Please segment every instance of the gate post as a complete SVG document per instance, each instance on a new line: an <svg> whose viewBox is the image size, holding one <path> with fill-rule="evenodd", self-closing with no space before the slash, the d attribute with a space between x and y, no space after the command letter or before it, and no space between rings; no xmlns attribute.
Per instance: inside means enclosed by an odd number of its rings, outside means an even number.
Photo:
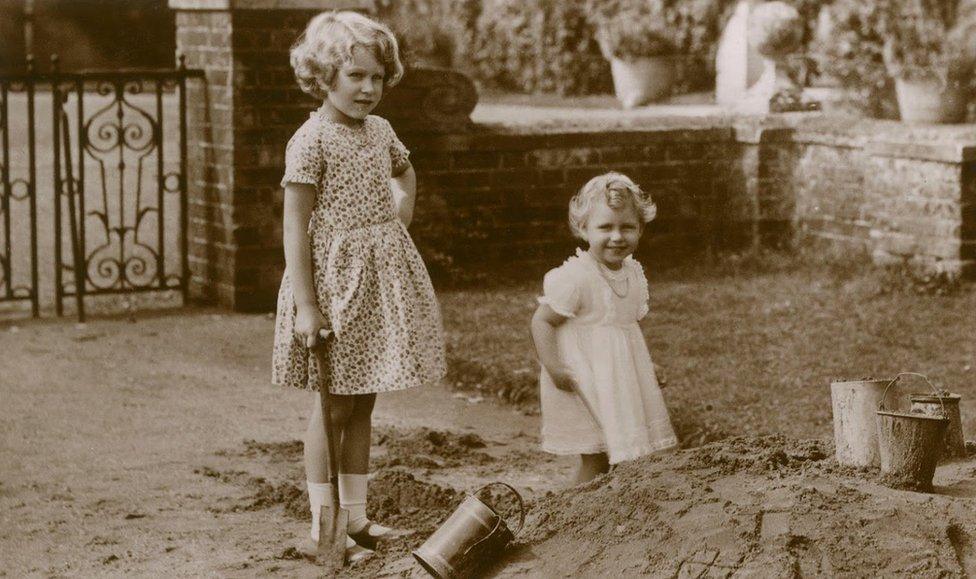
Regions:
<svg viewBox="0 0 976 579"><path fill-rule="evenodd" d="M288 50L313 15L326 8L372 11L374 0L169 0L169 7L176 12L176 44L188 67L205 70L205 82L187 85L188 185L189 298L214 303L240 311L264 311L273 309L284 263L281 236L282 192L279 186L287 139L318 104L299 90L289 64Z"/></svg>

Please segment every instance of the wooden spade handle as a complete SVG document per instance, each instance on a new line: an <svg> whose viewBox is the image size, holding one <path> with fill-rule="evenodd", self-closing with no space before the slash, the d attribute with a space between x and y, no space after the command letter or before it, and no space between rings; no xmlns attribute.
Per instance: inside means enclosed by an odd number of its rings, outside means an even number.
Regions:
<svg viewBox="0 0 976 579"><path fill-rule="evenodd" d="M331 348L332 337L330 336L319 341L317 345L311 349L314 354L318 367L318 383L323 419L327 441L328 465L329 479L337 495L339 441L331 415L329 403L331 380L331 374L328 370L329 366L329 352ZM339 504L337 499L335 505Z"/></svg>

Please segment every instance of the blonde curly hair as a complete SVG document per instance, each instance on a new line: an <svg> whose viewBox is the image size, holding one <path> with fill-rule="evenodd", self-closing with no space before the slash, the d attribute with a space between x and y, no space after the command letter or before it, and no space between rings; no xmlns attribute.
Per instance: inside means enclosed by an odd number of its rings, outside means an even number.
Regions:
<svg viewBox="0 0 976 579"><path fill-rule="evenodd" d="M610 172L591 178L569 202L569 225L576 238L585 239L583 230L588 216L596 199L603 199L609 207L616 209L624 207L628 205L634 209L642 225L653 220L656 216L657 208L650 195L642 190L634 181L625 175L615 172Z"/></svg>
<svg viewBox="0 0 976 579"><path fill-rule="evenodd" d="M361 47L370 50L385 70L384 87L389 88L396 84L402 77L404 70L400 57L398 43L393 33L387 26L355 12L348 11L320 13L311 20L303 33L293 45L290 51L290 62L299 85L303 91L317 98L325 99L331 87L337 72L343 64L350 61L355 47Z"/></svg>

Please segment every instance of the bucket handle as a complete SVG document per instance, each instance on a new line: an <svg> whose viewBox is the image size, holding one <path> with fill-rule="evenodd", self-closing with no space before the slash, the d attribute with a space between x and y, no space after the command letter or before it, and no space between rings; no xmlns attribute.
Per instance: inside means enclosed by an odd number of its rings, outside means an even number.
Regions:
<svg viewBox="0 0 976 579"><path fill-rule="evenodd" d="M523 528L525 517L525 509L523 499L516 489L506 483L496 481L485 485L477 489L473 494L475 495L485 489L496 485L500 485L506 487L514 494L518 501L520 510L520 518L518 527L513 536L518 534ZM469 546L460 557L462 558L467 557L470 552L482 543L490 538L498 529L502 523L503 519L496 511L497 519L493 528L486 536ZM490 507L492 510L494 513L494 508Z"/></svg>
<svg viewBox="0 0 976 579"><path fill-rule="evenodd" d="M901 372L887 384L883 393L878 410L881 411L886 411L885 404L886 396L889 388L897 382L903 376L914 376L922 378L931 388L933 392L939 400L942 408L943 417L948 417L948 413L945 408L941 391L937 389L933 383L924 374L913 372Z"/></svg>
<svg viewBox="0 0 976 579"><path fill-rule="evenodd" d="M505 486L516 498L519 505L519 522L518 527L513 534L516 535L522 530L525 519L525 508L523 499L518 491L510 485L504 482L496 481L485 485L476 490L475 495L483 490L493 486ZM500 514L498 519L501 519Z"/></svg>

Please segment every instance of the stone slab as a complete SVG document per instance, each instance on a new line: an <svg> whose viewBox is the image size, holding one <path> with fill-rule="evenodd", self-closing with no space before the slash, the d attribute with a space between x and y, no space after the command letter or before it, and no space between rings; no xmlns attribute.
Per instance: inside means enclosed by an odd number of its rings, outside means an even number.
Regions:
<svg viewBox="0 0 976 579"><path fill-rule="evenodd" d="M878 141L868 143L865 148L866 152L874 156L912 159L952 163L958 163L976 160L976 144L948 143L931 143Z"/></svg>

